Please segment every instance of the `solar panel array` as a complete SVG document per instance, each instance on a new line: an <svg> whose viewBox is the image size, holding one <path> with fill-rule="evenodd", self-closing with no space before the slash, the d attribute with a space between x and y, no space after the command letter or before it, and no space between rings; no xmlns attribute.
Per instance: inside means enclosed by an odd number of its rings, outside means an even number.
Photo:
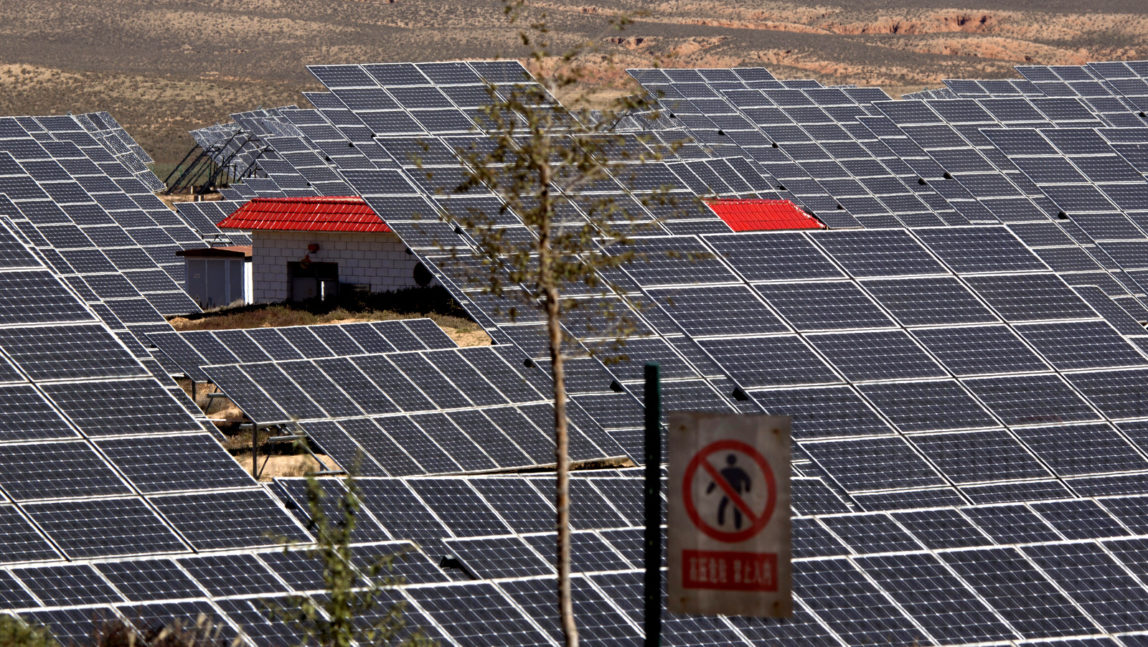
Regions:
<svg viewBox="0 0 1148 647"><path fill-rule="evenodd" d="M3 251L0 298L0 371L5 405L0 415L1 511L0 560L6 566L30 563L29 569L4 572L4 595L9 607L74 607L102 598L108 586L92 569L91 561L149 555L188 555L205 549L257 547L273 543L263 533L267 527L302 540L307 536L281 505L240 468L216 440L203 416L193 417L85 305L5 227L0 227ZM237 520L234 527L222 528L215 519L225 516Z"/></svg>
<svg viewBox="0 0 1148 647"><path fill-rule="evenodd" d="M733 619L675 620L674 637L688 644L736 642L962 644L1119 635L1129 645L1148 629L1140 608L1147 583L1137 556L1144 531L1136 511L1148 489L1143 378L1148 372L1142 279L1144 186L1143 64L1050 69L1055 79L1001 82L947 82L947 89L896 102L879 90L779 80L762 69L636 70L632 74L663 103L657 120L638 114L619 123L634 135L628 147L687 142L656 174L687 195L791 199L830 225L831 231L733 234L705 209L659 223L657 232L634 243L648 260L625 269L618 306L631 311L638 328L620 365L575 357L569 375L573 399L633 456L640 447L639 365L650 358L663 363L667 407L776 412L795 415L795 482L818 484L795 512L797 620L780 625ZM531 81L519 65L502 62L315 67L330 94L310 93L308 147L372 205L500 345L513 345L545 367L539 324L474 289L441 249L473 246L467 232L436 221L467 201L496 210L499 197L488 192L444 198L459 180L457 151L481 141L484 78L501 91ZM434 535L423 526L387 531L390 538L442 539L479 578L495 578L496 591L451 594L470 608L481 599L529 618L541 617L513 593L543 586L549 538L534 539L488 498L493 514L473 502L481 477L418 480L392 479L393 508L435 510ZM637 496L605 497L627 526L586 526L600 540L615 531L631 536L629 547L585 548L584 559L619 568L589 575L588 621L630 636L637 598L636 556ZM603 335L589 309L566 324L588 346ZM644 190L635 174L605 192L624 200ZM375 167L343 165L334 151L359 150ZM423 611L458 621L458 608L426 602ZM387 354L388 367L401 356L458 355L459 350ZM313 423L341 426L333 412L321 408ZM519 230L519 219L508 213L496 226Z"/></svg>
<svg viewBox="0 0 1148 647"><path fill-rule="evenodd" d="M1142 309L1142 289L1131 274L1139 265L1123 266L1095 242L1108 238L1122 242L1143 242L1145 233L1134 223L1145 204L1142 173L1106 141L1143 139L1143 118L1129 111L1134 102L1122 97L1123 112L1109 112L1112 103L998 88L1003 82L990 83L1000 94L971 93L969 99L888 101L874 91L782 88L775 80L750 81L736 75L755 76L755 70L636 70L631 73L662 100L668 110L684 113L682 120L693 134L713 132L691 124L690 113L712 123L711 113L728 113L738 120L738 130L725 123L725 147L737 147L784 181L801 170L836 198L837 219L849 213L866 227L923 225L1004 222L1026 241L1042 232L1063 233L1055 248L1037 253L1080 274L1065 277L1078 285L1101 285L1110 296L1126 299L1127 308ZM1064 143L1069 151L1035 143L1048 137ZM1075 170L1073 164L1089 166L1093 177ZM1058 156L1048 169L1037 168L1050 160L1046 155ZM1029 170L1040 175L1040 183L1028 175ZM1109 194L1096 181L1109 184ZM864 188L879 200L869 200Z"/></svg>
<svg viewBox="0 0 1148 647"><path fill-rule="evenodd" d="M457 344L430 319L416 319L309 326L293 326L270 328L160 332L149 335L149 340L189 377L199 382L208 381L201 369L207 365L340 357L397 351L455 348Z"/></svg>
<svg viewBox="0 0 1148 647"><path fill-rule="evenodd" d="M790 621L665 615L663 640L675 644L994 644L1038 636L1055 637L1120 635L1129 644L1137 644L1144 628L1143 541L1137 511L1143 500L1119 498L1071 499L1035 504L999 504L884 512L853 512L816 478L794 479L793 517L795 616ZM434 627L462 645L477 641L546 644L560 636L551 597L553 588L550 476L524 475L360 480L363 503L377 536L415 538L422 546L444 546L473 581L403 588L401 595ZM637 469L574 475L572 484L575 610L586 639L596 643L637 642L641 637L642 528L633 522L641 517L641 473ZM496 608L507 614L508 627L495 627L485 616ZM289 478L279 482L286 492L300 492L301 482Z"/></svg>
<svg viewBox="0 0 1148 647"><path fill-rule="evenodd" d="M585 353L610 337L594 307L604 298L587 290L565 324L576 343L568 367L576 459L641 455L640 365L660 361L667 407L789 413L794 416L795 619L784 623L728 618L666 618L666 641L690 644L994 644L1057 640L1131 645L1148 635L1143 511L1148 485L1145 216L1145 64L1021 67L1026 81L946 81L946 90L895 102L878 90L779 80L762 69L633 71L664 105L657 119L637 114L618 122L631 154L685 141L672 160L623 168L593 190L653 225L632 243L645 258L610 277L622 290L608 302L630 314L636 328L620 362L605 364ZM308 523L299 480L279 481L272 498L224 453L203 418L154 376L179 371L215 382L257 423L303 426L314 443L344 466L364 460L362 537L378 553L414 542L423 550L399 567L412 583L389 594L410 604L411 622L452 643L552 644L559 636L552 602L550 476L432 475L514 469L552 461L548 375L540 322L473 287L443 248L470 249L476 240L448 220L459 209L485 209L511 239L527 245L532 235L490 190L447 196L461 178L458 151L481 144L487 79L500 94L534 82L516 62L476 62L314 67L329 92L308 94L315 110L291 108L236 114L235 125L196 134L222 157L253 169L232 196L352 193L362 195L497 342L493 347L457 348L429 321L174 334L155 308L175 290L139 287L145 271L171 280L163 253L202 241L214 214L197 205L181 219L153 203L138 170L144 159L105 116L19 118L0 121L0 190L10 199L0 230L0 387L9 395L0 463L2 588L9 606L76 638L89 637L92 618L117 613L141 624L206 611L248 631L256 644L289 642L288 629L260 614L261 600L321 592L314 563L270 548L267 531L306 541ZM601 471L574 478L576 598L586 639L615 643L640 636L640 520L638 471ZM692 196L791 198L832 230L735 234ZM680 210L658 211L641 200L665 185L682 198ZM586 221L575 199L566 218ZM139 342L155 342L162 367ZM460 567L436 566L449 553Z"/></svg>
<svg viewBox="0 0 1148 647"><path fill-rule="evenodd" d="M274 109L253 111L232 115L233 124L215 126L193 132L193 138L219 165L231 165L240 169L237 174L245 177L243 182L221 189L221 193L226 200L244 200L257 197L344 196L352 193L338 170L340 164L349 168L375 168L374 164L333 129L312 127L327 122L314 110L303 110L291 105Z"/></svg>
<svg viewBox="0 0 1148 647"><path fill-rule="evenodd" d="M0 217L35 257L66 283L69 291L87 304L128 349L191 413L199 412L168 375L172 368L162 355L152 356L146 333L171 330L164 315L189 314L200 310L183 289L184 271L178 250L202 246L202 239L152 193L148 186L129 170L86 129L102 126L106 137L126 137L115 124L97 114L82 116L17 117L0 119ZM11 297L21 298L22 288L12 285ZM123 156L138 157L130 151Z"/></svg>
<svg viewBox="0 0 1148 647"><path fill-rule="evenodd" d="M263 425L296 425L323 452L348 471L355 466L366 475L397 475L481 471L553 464L554 444L547 430L552 426L551 389L543 372L525 367L526 356L512 347L459 347L429 319L411 320L267 329L158 333L151 339L195 380L213 382L255 423ZM579 461L624 456L624 451L583 411L571 413L571 457Z"/></svg>

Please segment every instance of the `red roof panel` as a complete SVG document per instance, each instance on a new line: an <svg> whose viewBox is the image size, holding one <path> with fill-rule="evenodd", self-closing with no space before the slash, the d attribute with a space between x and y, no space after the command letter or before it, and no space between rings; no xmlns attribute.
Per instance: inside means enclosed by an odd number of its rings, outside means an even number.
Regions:
<svg viewBox="0 0 1148 647"><path fill-rule="evenodd" d="M814 217L804 212L789 200L737 199L721 199L707 202L708 206L728 225L736 232L805 229L823 229L827 227Z"/></svg>
<svg viewBox="0 0 1148 647"><path fill-rule="evenodd" d="M359 197L296 197L292 198L254 198L218 224L220 228L252 230L355 232L390 232L391 228Z"/></svg>

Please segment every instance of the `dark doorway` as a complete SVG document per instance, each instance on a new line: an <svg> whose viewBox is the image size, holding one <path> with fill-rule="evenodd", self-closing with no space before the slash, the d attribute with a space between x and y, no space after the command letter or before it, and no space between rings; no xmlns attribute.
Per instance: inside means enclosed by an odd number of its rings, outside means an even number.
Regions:
<svg viewBox="0 0 1148 647"><path fill-rule="evenodd" d="M288 299L295 302L310 300L326 300L336 298L338 291L338 263L304 262L289 262L287 266L288 278Z"/></svg>

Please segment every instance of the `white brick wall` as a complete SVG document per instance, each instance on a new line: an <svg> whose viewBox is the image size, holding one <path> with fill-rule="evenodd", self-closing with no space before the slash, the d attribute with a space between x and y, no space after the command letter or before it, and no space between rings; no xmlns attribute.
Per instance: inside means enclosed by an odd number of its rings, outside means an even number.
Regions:
<svg viewBox="0 0 1148 647"><path fill-rule="evenodd" d="M371 292L381 292L416 286L413 277L417 259L408 253L398 237L391 233L338 233L315 232L255 231L252 236L253 244L252 266L255 303L283 302L288 296L287 263L302 261L311 243L318 243L320 250L310 254L311 261L337 263L340 283L369 284Z"/></svg>

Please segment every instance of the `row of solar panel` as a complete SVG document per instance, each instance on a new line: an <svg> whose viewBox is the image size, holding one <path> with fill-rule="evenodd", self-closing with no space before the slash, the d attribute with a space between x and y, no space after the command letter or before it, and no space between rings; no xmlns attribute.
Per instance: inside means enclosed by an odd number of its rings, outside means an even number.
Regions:
<svg viewBox="0 0 1148 647"><path fill-rule="evenodd" d="M398 351L452 348L458 345L429 319L413 319L401 321L366 322L346 324L249 329L213 330L153 333L148 338L185 373L197 381L207 381L201 369L208 365L329 358Z"/></svg>
<svg viewBox="0 0 1148 647"><path fill-rule="evenodd" d="M683 272L679 272L681 273L674 273L680 275L685 273ZM696 272L696 270L692 270L690 271ZM1135 352L1133 351L1132 351L1133 353Z"/></svg>
<svg viewBox="0 0 1148 647"><path fill-rule="evenodd" d="M891 106L895 107L901 105L905 102L900 102L896 103L875 104L875 105L886 106ZM903 165L903 163L898 160L894 160L886 159L883 163L888 164L895 161L896 162ZM938 106L938 110L940 110L940 106L944 106L949 104L943 103L938 104L934 104ZM984 166L985 168L992 169L992 165L986 163ZM914 222L918 221L920 217L914 216ZM834 153L839 156L841 152L835 150ZM986 117L989 115L982 110L982 114ZM977 154L970 150L968 154ZM825 135L824 133L820 133L822 139ZM967 101L963 103L971 104L972 102ZM926 171L922 171L927 175L929 173ZM991 117L989 117L990 121L990 124L992 124ZM904 105L912 105L911 103L907 103ZM1085 115L1088 115L1087 111L1084 111ZM960 103L958 102L947 102L950 103ZM815 107L811 110L817 110ZM951 191L947 191L947 193L951 193ZM818 98L824 98L823 96ZM946 112L943 109L942 112ZM907 178L910 180L913 178ZM972 106L975 107L975 104ZM747 151L750 149L746 149ZM984 170L983 168L980 170Z"/></svg>
<svg viewBox="0 0 1148 647"><path fill-rule="evenodd" d="M553 442L544 430L549 429L553 417L542 372L521 373L490 348L474 347L461 349L364 355L351 357L209 366L203 372L255 422L285 424L297 419L303 421L303 428L345 467L352 465L356 452L363 449L386 473L449 472L552 463ZM571 407L571 456L576 460L621 456L625 453L590 417Z"/></svg>
<svg viewBox="0 0 1148 647"><path fill-rule="evenodd" d="M1085 635L1108 631L1125 631L1138 629L1134 622L1123 624L1110 618L1109 614L1120 606L1117 596L1108 594L1107 584L1113 584L1113 590L1124 591L1114 580L1101 585L1108 597L1100 605L1086 595L1080 603L1088 609L1082 612L1075 602L1068 602L1027 560L1036 558L1035 554L1024 557L1013 548L976 551L958 551L945 554L943 567L933 556L915 555L906 560L917 570L901 569L895 576L877 575L878 568L867 559L857 558L851 562L840 560L815 560L809 568L814 577L806 579L799 575L797 583L798 597L819 613L839 638L848 643L863 642L867 640L889 640L888 635L898 635L906 641L936 639L940 642L957 643L972 640L1000 640L1061 635ZM1077 435L1069 437L1090 441L1095 433L1110 440L1104 444L1104 456L1098 456L1092 444L1075 450L1083 455L1074 467L1071 463L1072 448L1057 448L1055 439L1032 434L1023 443L1033 440L1034 453L1015 452L1018 442L1012 432L976 431L977 437L968 439L988 443L997 442L1015 451L1001 450L1015 460L1003 470L1012 478L1026 472L1024 465L1033 470L1021 485L1013 483L1006 487L996 486L986 470L977 470L971 459L957 469L944 461L960 464L960 460L945 457L943 434L929 434L912 437L912 443L920 440L919 451L926 447L931 454L927 464L915 453L907 464L932 470L931 462L935 460L941 469L956 474L962 487L962 495L977 500L1003 500L1013 498L1036 500L1066 496L1063 482L1040 477L1040 473L1025 456L1042 455L1035 462L1044 470L1043 460L1054 466L1058 475L1093 474L1104 471L1136 470L1143 463L1142 455L1120 434L1129 434L1124 428L1117 432L1107 425L1097 425L1096 429L1071 429ZM922 501L937 500L947 503L957 503L950 496L953 491L941 489L944 479L939 482L930 478L912 481L924 473L910 468L904 482L889 479L890 474L902 465L898 460L885 465L883 457L890 453L899 459L906 457L897 444L907 442L899 437L880 439L867 439L852 442L873 443L857 451L860 446L836 448L829 443L802 443L816 449L811 451L818 464L835 477L838 473L851 490L858 493L854 499L866 507L878 509L919 505ZM1091 507L1082 510L1075 502L1046 506L1050 514L1069 521L1058 522L1086 537L1109 537L1112 531L1111 518L1104 513L1095 514L1095 504L1090 502ZM897 259L899 250L893 245L891 254L882 259L878 253L867 258L864 250L848 262L838 259L851 276L869 276L882 281L891 271L904 272L906 265L900 265L895 269L882 268L888 259ZM1063 317L1065 311L1059 311L1051 300L1043 301L1037 298L1038 307L1034 308L1027 303L1005 305L1012 297L1033 295L1022 290L1018 293L999 292L999 306L1010 311L1004 317L1011 320L1014 313L1020 313L1018 321L1036 311L1038 320L1057 321L1043 318L1053 316ZM706 266L704 262L683 264L651 272L649 282L654 285L670 286L702 282L680 279L698 273L697 265ZM1126 487L1131 491L1143 491L1142 475L1132 473L1129 477L1070 479L1073 488L1098 487L1098 483L1107 482L1116 487ZM786 253L765 256L757 271L775 271L780 266L787 270L792 266ZM951 601L975 599L975 609L981 614L986 613L982 597L999 612L990 614L991 620L980 621L977 614L967 615L968 609ZM1058 281L1058 294L1066 295L1076 315L1096 323L1096 319L1087 308L1079 309L1080 302ZM943 587L943 603L922 595L923 590L937 591L924 585L940 581L956 585ZM1088 563L1089 551L1096 552L1095 544L1088 544L1089 548L1071 556L1069 565L1075 567ZM979 193L988 194L997 191L990 187L978 187L977 182L988 172L970 174L968 181ZM930 272L923 267L940 267L931 255L925 254L932 260L919 266L908 263L909 272ZM1038 592L1034 595L1018 594L1015 589L1017 580L1024 582ZM881 589L872 587L874 582L892 581L899 585L886 588L896 607ZM952 578L953 568L976 589L976 594L970 594L964 582ZM706 632L691 624L690 641L697 642ZM738 78L738 73L727 71L725 75L712 72L715 81L728 82L728 75ZM1129 393L1128 383L1115 388L1114 394L1118 399ZM947 392L936 396L942 407L954 401ZM899 143L896 149L890 146L885 154L894 157L906 151ZM955 607L967 614L954 621L951 613ZM908 609L916 624L911 627L901 609ZM976 267L983 267L976 256L969 256L967 262ZM910 419L921 414L913 413L900 418L911 429ZM1055 435L1073 426L1056 423ZM979 340L971 340L969 352L978 352ZM1046 222L1057 213L1038 212ZM879 195L907 195L898 187L894 192ZM832 523L843 528L851 525L843 520ZM812 188L802 189L802 195L813 195ZM1094 625L1084 614L1098 616ZM882 484L892 483L895 489L887 491ZM1102 532L1092 530L1093 524L1107 529ZM917 488L904 497L905 487ZM815 252L823 261L826 257L816 247ZM826 626L817 626L818 631L828 633ZM804 91L787 96L809 96ZM1131 589L1143 593L1137 582ZM921 398L929 394L930 388L924 388ZM776 258L787 258L786 263L777 263ZM827 521L816 527L829 529ZM739 278L732 274L731 283L737 283ZM1085 576L1075 576L1076 581L1087 580ZM992 279L978 277L987 285ZM897 383L893 383L893 389L905 388ZM1108 525L1095 523L1108 518ZM958 448L965 447L958 439L955 444ZM1125 572L1118 566L1116 572L1123 576ZM799 604L800 612L808 611L806 607ZM968 269L963 272L976 273L977 269ZM657 283L661 280L677 281L669 283ZM930 517L941 518L944 514L939 513ZM966 192L972 202L974 193ZM898 128L897 137L905 137ZM926 387L938 383L926 381ZM876 183L871 189L882 190ZM838 266L828 263L838 273ZM980 482L988 484L975 489ZM896 409L895 398L890 407ZM534 550L528 543L526 551ZM963 450L957 449L952 453L959 454ZM1059 331L1059 325L1049 326ZM872 545L882 545L875 539ZM1025 275L1004 274L1008 277ZM1014 272L1015 268L1000 271ZM830 255L836 259L837 255L830 251ZM928 439L934 435L933 445ZM400 231L405 237L410 232ZM790 635L790 640L801 640ZM1021 507L1031 513L1031 508ZM1055 591L1046 596L1045 591ZM808 636L821 635L810 632ZM484 626L480 631L489 632ZM1135 601L1136 597L1124 598ZM950 357L948 363L956 361Z"/></svg>
<svg viewBox="0 0 1148 647"><path fill-rule="evenodd" d="M1137 514L1139 498L1093 500L1073 500L1027 505L985 506L885 514L835 515L795 519L795 598L816 612L826 605L840 605L862 588L877 600L883 600L882 590L924 629L947 645L982 640L1081 634L1145 630L1144 621L1128 615L1148 594L1140 580L1147 543L1133 536L1145 531ZM363 497L366 507L392 536L417 535L426 547L446 536L445 548L461 559L463 567L484 580L551 575L547 559L554 535L540 534L553 512L534 484L521 479L472 477L451 479L363 480L372 493ZM641 529L618 525L639 516L641 480L624 476L589 477L578 481L575 528L575 563L577 572L633 571L643 554ZM817 615L850 644L875 637L871 604L857 608L863 615ZM925 580L944 589L947 604L959 600L989 617L998 612L992 623L953 622L953 607L922 604L916 596ZM850 583L845 589L822 586L821 576L836 575L835 584ZM764 621L743 620L751 626L777 627ZM797 625L803 624L805 607L799 605ZM302 483L287 481L284 485L298 492ZM1072 630L1058 633L1069 617ZM1027 584L1022 591L1012 591L1019 580ZM899 611L888 616L905 622Z"/></svg>
<svg viewBox="0 0 1148 647"><path fill-rule="evenodd" d="M299 130L305 135L310 135L317 138L323 138L336 139L341 142L346 135L340 134L348 131L345 127L341 131L322 121L321 125L303 125L299 126ZM357 95L365 93L370 94L370 90L357 90L353 91L342 91L348 93L348 101L355 105L360 105L361 102L357 102L357 100L366 98ZM431 160L428 160L428 153L417 152L421 162L425 164L429 161L433 162L434 154L433 150L429 153ZM485 94L485 90L480 86L469 87L465 86L454 86L455 89L463 88L478 91ZM346 110L341 107L337 109L345 113L342 122L345 123L348 116L353 121L356 117L349 115ZM340 119L333 115L334 107L327 111L329 117L333 119L336 123L340 123ZM372 142L368 138L365 150L369 151L373 149L376 142ZM374 113L367 112L365 113L355 113L364 118ZM428 87L423 89L434 93L439 91L432 87ZM401 162L407 162L407 155L404 154L399 158ZM394 141L390 139L375 140L380 143ZM283 177L270 172L269 176L277 178ZM716 223L709 214L706 214L707 218ZM383 92L382 88L377 88L374 92ZM422 129L416 128L412 132L418 132ZM301 140L307 140L307 136L302 136ZM292 114L304 114L299 111ZM305 173L304 169L297 169L301 172ZM341 160L346 164L348 160ZM353 164L347 168L354 168ZM394 91L399 91L403 88L399 88ZM453 164L453 155L450 161ZM314 151L317 147L311 147ZM726 230L723 226L721 230ZM338 100L334 101L337 105ZM429 129L434 131L433 127ZM398 139L402 141L403 137ZM673 178L672 174L668 176ZM349 94L350 93L358 93L356 94ZM305 148L308 145L304 144ZM355 139L353 136L351 139ZM341 147L343 144L339 144ZM270 164L265 166L271 166Z"/></svg>
<svg viewBox="0 0 1148 647"><path fill-rule="evenodd" d="M306 541L308 537L292 520L281 504L259 488L227 490L217 489L174 494L53 500L4 505L6 563L33 561L155 554L172 554L226 548L246 548L283 543L278 537L285 537L292 541ZM189 446L192 450L181 457L183 461L196 461L219 453L215 448ZM205 461L206 471L225 465L221 459L212 463ZM65 494L77 492L81 488L69 487ZM218 519L228 519L227 525L221 525ZM35 473L25 469L24 478Z"/></svg>
<svg viewBox="0 0 1148 647"><path fill-rule="evenodd" d="M201 237L205 241L212 244L219 243L227 243L231 245L251 245L251 237L249 233L230 231L224 232L218 228L217 224L243 205L243 201L221 201L189 202L180 202L175 204L177 212Z"/></svg>
<svg viewBox="0 0 1148 647"><path fill-rule="evenodd" d="M981 121L993 126L999 125L995 120L993 116L986 111L981 109L978 102L966 101L962 102L938 102L929 104L936 109L937 113L932 112L927 109L921 110L913 110L914 102L880 102L872 104L872 109L879 108L883 111L891 114L896 117L900 116L901 120L907 119L911 121L922 121L926 123L932 121L936 122L939 126L903 127L903 130L907 131L913 128L923 129L941 127L948 128L948 126L943 126L942 118L938 116L938 112L946 119L954 119L975 122ZM957 174L957 182L970 182L976 179L995 180L991 187L971 187L978 193L984 193L983 189L988 189L990 196L1000 188L999 176L995 175L1001 169L995 168L1000 165L998 159L996 165L982 157L980 153L971 148L966 144L957 135L957 141L967 148L963 151L954 151L944 148L931 150L928 154L933 156L938 161L951 170L968 170L979 171L983 174L970 177L966 175ZM1092 234L1102 237L1111 237L1115 236L1126 237L1131 235L1139 238L1143 237L1143 233L1131 225L1128 220L1121 216L1114 214L1104 216L1107 220L1099 220L1095 217L1085 214L1079 214L1078 216L1082 223L1086 224ZM1075 106L1077 112L1065 112L1071 102L1065 102L1065 100L1055 99L1050 99L1046 102L1051 102L1052 105L1046 109L1050 110L1055 108L1056 112L1049 113L1060 119L1067 117L1071 118L1076 117L1088 117L1092 114L1077 102ZM881 170L886 167L891 167L894 163L899 164L904 168L904 162L899 159L895 159L891 151L887 149L888 154L882 161L883 166L879 165L873 168L868 168L863 167L854 169L854 172L860 172L864 174L870 174L877 173L878 175L889 172ZM984 102L991 106L1000 106L1002 116L1008 115L1010 118L1014 118L1016 109L1023 106L1015 101L1006 100L1002 100L995 103ZM801 113L806 108L792 108L795 117L802 120L807 120L812 118L813 122L807 124L806 128L812 128L817 119L811 115L819 114L823 117L827 116L824 112L817 108L808 108L811 112ZM1110 185L1115 188L1119 187L1119 203L1123 205L1134 205L1142 203L1144 201L1131 195L1127 195L1129 187L1126 185ZM927 166L915 168L914 170L918 172L924 177L931 177L935 171L936 175L940 175L943 168L937 166L933 160L929 158L929 162L933 164L932 169ZM823 164L818 161L819 166L814 173L820 177L824 178L825 176L821 174L826 172L826 169L838 168L838 173L842 172L841 166L834 163L829 163ZM950 152L963 153L966 159L980 160L979 165L970 167L961 162L956 158L949 154ZM942 183L936 187L939 189L945 186L945 181L938 177L937 179L926 184L922 178L920 184L922 188L918 187L918 192L923 191L931 191L930 186L937 182ZM807 102L812 103L812 99L799 92L792 93L792 95L784 95L780 92L773 92L772 96L779 98L791 99L793 94ZM834 150L832 155L823 152L813 157L813 159L839 159L842 151L838 150ZM994 203L999 202L999 207L1006 207L1011 210L1016 208L1015 200L1011 198L1004 200L995 200ZM1066 196L1078 194L1083 198L1085 194L1081 194L1078 189L1074 193L1066 193L1065 191L1053 192L1054 196L1063 200L1069 200ZM736 90L726 90L726 96L744 103L745 96L736 94ZM1113 230L1111 223L1114 218L1122 221L1129 224L1121 230ZM726 105L726 112L734 112L733 108L721 101L699 99L698 101L709 101L710 104L716 104L718 107ZM1134 177L1138 179L1141 177L1131 170L1126 164L1123 168L1127 171L1121 175L1121 177L1130 178ZM766 92L761 92L749 93L759 97L759 102L774 103L768 99L763 99L770 93ZM911 220L905 222L915 226L922 223L922 216L914 215ZM935 140L936 133L929 132L930 141L939 141L942 146L947 145L952 145L951 141L946 144L945 139ZM849 202L850 198L841 198L840 193L842 186L834 186L839 198L838 205L842 202ZM965 135L974 134L980 139L972 141L984 141L984 138L978 132L972 131L964 130ZM1036 118L1039 119L1045 119L1039 114L1034 111L1030 114L1025 116L1026 119ZM945 198L951 200L956 197L950 189L945 189ZM817 140L822 140L828 137L833 137L823 132L817 132ZM799 156L806 156L809 151L803 152L798 145L798 150L792 151ZM755 120L768 119L768 115L758 114L754 113ZM704 88L715 96L719 96L715 90L708 88L708 86L703 85L700 87ZM741 127L752 127L753 121L743 121ZM907 173L902 172L903 179L910 182L915 178L909 177ZM873 121L862 117L862 121L867 125L874 126ZM861 208L859 204L854 201L849 204L851 209ZM819 150L823 150L815 144L811 144L805 147ZM966 212L970 206L976 203L966 202L963 207ZM1032 217L1034 213L1041 217L1038 212L1034 211L1030 208L1028 217ZM1015 167L1002 167L1004 171L1013 170L1015 175ZM905 156L904 146L900 146L898 152ZM827 99L826 95L817 96L818 100L823 101ZM1012 136L1011 128L1009 131L996 131ZM894 125L893 132L897 134L902 133ZM707 105L706 109L713 111L714 105ZM1048 217L1055 214L1056 210L1047 212ZM724 124L728 127L740 127L735 124ZM1079 200L1071 204L1078 206L1082 204ZM753 151L747 147L745 152L753 154ZM898 140L888 140L891 146ZM878 223L875 221L870 221L870 227ZM949 177L952 175L945 170L945 177ZM1009 219L1016 219L1016 216L1010 214ZM911 162L911 154L905 158ZM821 181L832 183L837 181L823 180ZM955 134L950 127L948 132ZM743 119L742 117L735 115L730 116L735 116L739 119ZM792 121L792 120L785 116L786 121ZM979 116L972 108L980 112ZM839 128L839 134L845 134ZM747 144L755 142L750 142L743 139ZM921 134L922 138L925 134L922 130ZM868 144L867 145L872 151L872 146ZM678 86L668 86L667 87L675 88ZM854 131L853 135L856 136L858 133ZM1070 122L1079 124L1084 122ZM959 105L960 109L954 112ZM882 142L888 139L883 137ZM950 203L954 205L963 203ZM922 150L921 155L926 155ZM1095 150L1086 148L1083 150ZM944 205L944 199L940 205ZM1136 291L1142 292L1142 288ZM762 149L768 151L773 149ZM894 112L893 108L898 108ZM832 122L832 117L828 119ZM853 186L858 186L855 182ZM874 184L873 186L883 186ZM787 104L791 101L785 101ZM974 126L975 129L980 126ZM855 150L864 150L855 148ZM1137 187L1131 187L1133 190ZM971 194L965 194L971 197ZM1023 217L1023 214L1017 214ZM1011 191L1015 192L1015 188ZM704 119L707 117L700 117ZM837 182L838 185L842 183ZM1093 206L1094 209L1098 207Z"/></svg>
<svg viewBox="0 0 1148 647"><path fill-rule="evenodd" d="M306 538L283 508L238 467L214 437L204 433L206 422L196 409L194 416L134 358L124 343L51 272L44 268L16 237L3 230L3 270L0 275L0 348L3 352L0 390L5 398L0 433L3 444L0 489L3 493L0 552L5 563L83 559L119 555L192 551L214 547L245 547L269 543L263 533L269 526L295 538ZM221 529L215 520L224 516L237 518L236 529Z"/></svg>
<svg viewBox="0 0 1148 647"><path fill-rule="evenodd" d="M4 147L10 151L3 156L6 177L0 180L0 188L13 202L8 202L8 224L54 272L66 278L70 288L89 304L138 358L147 359L150 372L162 376L162 372L140 343L144 331L168 326L161 312L185 314L199 310L179 285L184 275L174 251L202 242L138 180L96 142L82 139L89 136L74 118L48 118L4 120ZM26 312L42 312L44 308L34 308Z"/></svg>

